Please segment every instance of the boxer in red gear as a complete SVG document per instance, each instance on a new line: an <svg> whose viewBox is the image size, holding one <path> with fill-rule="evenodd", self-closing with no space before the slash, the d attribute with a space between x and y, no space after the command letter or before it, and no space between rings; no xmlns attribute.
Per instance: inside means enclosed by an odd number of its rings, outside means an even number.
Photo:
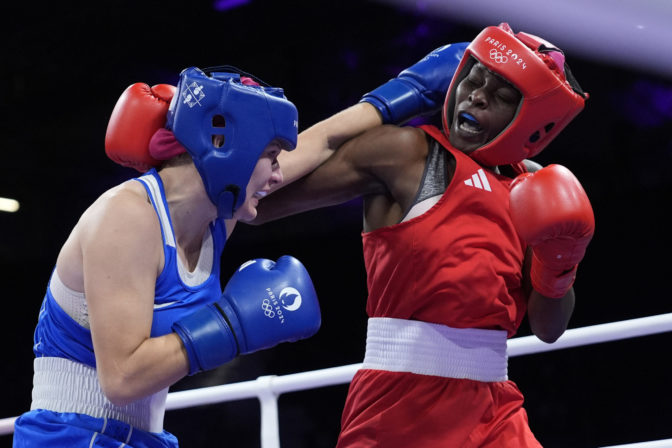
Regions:
<svg viewBox="0 0 672 448"><path fill-rule="evenodd" d="M351 384L342 417L338 448L455 447L521 448L542 446L529 427L521 391L507 375L506 339L514 335L526 314L534 334L545 342L554 342L566 329L574 307L573 277L594 230L593 209L578 181L562 169L541 167L527 158L538 154L580 111L587 96L575 83L560 51L541 38L523 33L514 34L507 24L485 28L467 48L445 97L443 130L432 126L402 127L386 122L379 108L365 100L302 132L296 151L281 156L280 162L296 171L329 154L328 159L307 175L286 174L286 184L259 203L257 223L362 197L364 206L363 246L368 288L367 313L369 317L365 359ZM395 98L376 96L392 108ZM530 265L539 273L540 282L530 275ZM564 197L564 206L547 210ZM413 69L423 79L422 67Z"/></svg>

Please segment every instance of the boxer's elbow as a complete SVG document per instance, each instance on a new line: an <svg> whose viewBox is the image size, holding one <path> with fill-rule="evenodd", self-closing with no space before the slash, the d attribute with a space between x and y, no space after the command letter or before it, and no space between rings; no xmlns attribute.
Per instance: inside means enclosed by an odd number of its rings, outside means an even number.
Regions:
<svg viewBox="0 0 672 448"><path fill-rule="evenodd" d="M116 368L113 372L98 369L98 377L102 391L106 398L113 404L117 406L124 406L140 399L146 394L140 391L141 388L137 380L137 375L133 375Z"/></svg>
<svg viewBox="0 0 672 448"><path fill-rule="evenodd" d="M559 338L564 332L564 330L543 328L544 329L539 329L533 330L534 335L543 342L550 344L556 342Z"/></svg>

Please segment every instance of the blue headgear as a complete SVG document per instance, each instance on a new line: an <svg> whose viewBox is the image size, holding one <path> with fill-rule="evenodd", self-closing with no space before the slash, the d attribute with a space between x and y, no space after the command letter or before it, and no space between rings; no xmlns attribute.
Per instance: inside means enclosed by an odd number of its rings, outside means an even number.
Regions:
<svg viewBox="0 0 672 448"><path fill-rule="evenodd" d="M212 71L208 74L195 67L182 70L175 94L168 110L166 127L172 130L176 138L187 150L201 176L209 198L217 207L219 218L231 218L235 211L245 202L246 188L255 166L265 147L276 139L284 150L292 150L296 147L298 128L298 113L294 104L287 100L281 88L266 87L242 84L240 74L217 71Z"/></svg>

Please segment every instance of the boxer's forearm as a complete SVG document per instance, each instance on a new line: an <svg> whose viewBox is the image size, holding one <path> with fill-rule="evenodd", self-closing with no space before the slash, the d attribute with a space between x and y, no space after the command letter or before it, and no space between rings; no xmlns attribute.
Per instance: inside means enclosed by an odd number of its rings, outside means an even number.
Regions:
<svg viewBox="0 0 672 448"><path fill-rule="evenodd" d="M316 124L299 134L297 148L290 152L283 152L278 158L283 174L283 183L273 188L274 190L289 184L310 172L327 160L329 156L345 142L369 129L382 124L381 116L374 107L367 103L358 103Z"/></svg>

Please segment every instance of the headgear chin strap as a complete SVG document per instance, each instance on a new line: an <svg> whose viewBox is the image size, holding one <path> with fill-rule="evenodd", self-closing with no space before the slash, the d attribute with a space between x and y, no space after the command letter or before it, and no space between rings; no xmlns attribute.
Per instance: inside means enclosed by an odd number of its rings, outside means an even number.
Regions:
<svg viewBox="0 0 672 448"><path fill-rule="evenodd" d="M515 116L507 127L494 139L472 152L470 156L482 164L491 166L515 163L538 154L559 134L583 108L588 95L580 87L571 74L561 51L541 38L521 32L514 34L508 24L503 23L496 27L487 27L473 40L467 48L449 88L443 111L443 124L445 133L449 131L455 107L455 93L457 86L468 74L475 61L482 63L488 70L503 77L518 89L522 95L521 103Z"/></svg>
<svg viewBox="0 0 672 448"><path fill-rule="evenodd" d="M202 178L208 196L216 206L219 218L231 218L236 210L245 202L246 188L258 159L267 145L276 139L284 150L292 150L296 147L298 128L298 113L294 104L287 100L281 88L261 86L241 81L241 74L213 70L207 74L198 68L192 67L181 72L176 92L168 110L166 127L172 131L179 142L185 146Z"/></svg>

